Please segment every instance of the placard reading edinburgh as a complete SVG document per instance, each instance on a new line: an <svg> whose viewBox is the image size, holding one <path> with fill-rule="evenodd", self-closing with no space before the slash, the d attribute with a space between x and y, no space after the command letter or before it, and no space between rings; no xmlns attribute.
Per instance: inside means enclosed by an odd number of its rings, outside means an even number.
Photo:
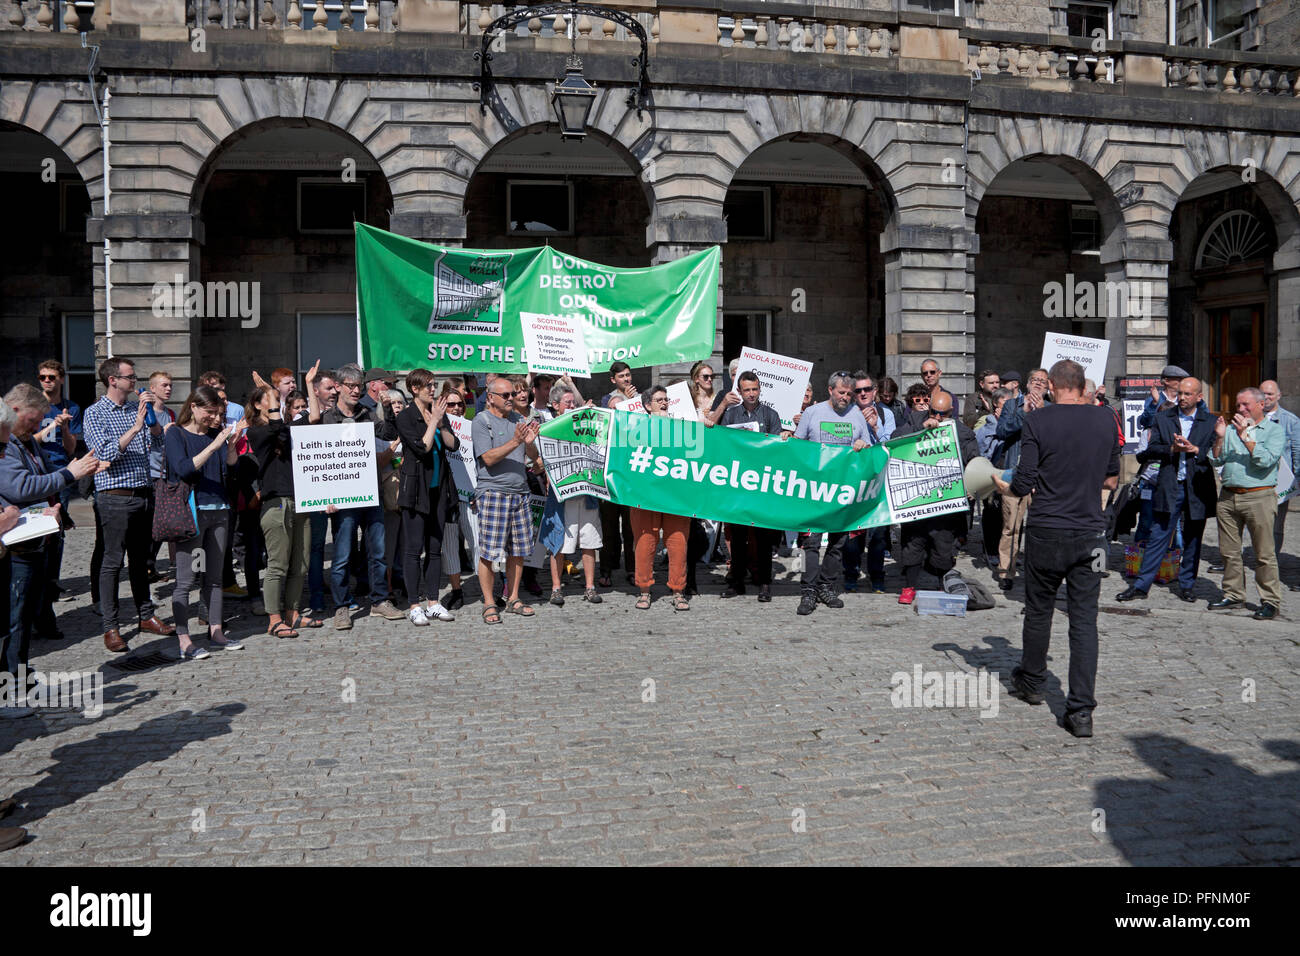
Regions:
<svg viewBox="0 0 1300 956"><path fill-rule="evenodd" d="M426 367L438 371L491 370L522 373L529 370L520 312L573 317L580 326L591 372L607 371L615 360L638 366L694 361L711 355L715 336L720 251L717 247L655 267L615 268L562 254L549 247L508 250L475 250L435 246L359 223L355 226L358 310L365 365L399 369Z"/></svg>
<svg viewBox="0 0 1300 956"><path fill-rule="evenodd" d="M860 450L725 428L709 428L697 421L600 409L580 409L543 424L540 437L542 458L559 499L586 493L622 504L668 513L773 528L815 531L845 531L909 521L967 507L955 430L952 424Z"/></svg>

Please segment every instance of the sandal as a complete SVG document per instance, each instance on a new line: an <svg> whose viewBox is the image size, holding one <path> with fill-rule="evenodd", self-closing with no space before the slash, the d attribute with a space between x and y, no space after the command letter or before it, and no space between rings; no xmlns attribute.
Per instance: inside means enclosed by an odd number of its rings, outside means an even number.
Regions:
<svg viewBox="0 0 1300 956"><path fill-rule="evenodd" d="M646 610L650 608L651 604L651 597L649 593L642 593L634 606L638 609Z"/></svg>
<svg viewBox="0 0 1300 956"><path fill-rule="evenodd" d="M531 606L527 605L520 599L516 599L507 604L505 609L507 613L528 617L535 616L535 612Z"/></svg>
<svg viewBox="0 0 1300 956"><path fill-rule="evenodd" d="M674 612L685 611L690 611L690 605L684 593L678 592L673 596L672 605Z"/></svg>
<svg viewBox="0 0 1300 956"><path fill-rule="evenodd" d="M612 587L612 580L608 574L602 574L598 580L598 585L604 588L608 588Z"/></svg>
<svg viewBox="0 0 1300 956"><path fill-rule="evenodd" d="M296 620L289 625L292 629L313 628L322 628L324 622L304 616L301 612L298 612Z"/></svg>
<svg viewBox="0 0 1300 956"><path fill-rule="evenodd" d="M594 587L586 589L584 596L584 601L597 604L602 603L603 599Z"/></svg>
<svg viewBox="0 0 1300 956"><path fill-rule="evenodd" d="M271 627L267 633L278 638L295 638L300 635L292 626L281 620Z"/></svg>
<svg viewBox="0 0 1300 956"><path fill-rule="evenodd" d="M490 625L500 625L502 622L498 608L494 605L484 607L481 613L484 623Z"/></svg>

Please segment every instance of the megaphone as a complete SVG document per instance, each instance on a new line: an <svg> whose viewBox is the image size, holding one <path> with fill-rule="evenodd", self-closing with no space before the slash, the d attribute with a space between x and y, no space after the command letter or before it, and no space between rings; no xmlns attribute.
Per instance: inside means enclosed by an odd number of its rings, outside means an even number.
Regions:
<svg viewBox="0 0 1300 956"><path fill-rule="evenodd" d="M964 479L965 489L968 496L977 499L983 499L990 496L997 488L993 477L1001 472L985 457L975 457L968 462L964 471Z"/></svg>

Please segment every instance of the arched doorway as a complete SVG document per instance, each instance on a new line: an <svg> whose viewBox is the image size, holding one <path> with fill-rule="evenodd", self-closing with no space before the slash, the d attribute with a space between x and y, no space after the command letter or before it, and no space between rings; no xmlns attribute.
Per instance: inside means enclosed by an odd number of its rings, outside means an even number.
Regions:
<svg viewBox="0 0 1300 956"><path fill-rule="evenodd" d="M46 137L25 128L4 124L0 126L0 177L7 199L8 228L1 239L3 265L0 269L0 301L3 305L3 352L0 356L0 379L7 387L20 381L36 383L36 365L49 357L61 361L67 370L65 385L69 397L84 409L95 401L95 336L92 250L86 239L86 220L91 211L90 197L81 175L62 150Z"/></svg>
<svg viewBox="0 0 1300 956"><path fill-rule="evenodd" d="M302 374L319 357L324 368L358 360L353 224L356 220L387 229L392 205L390 188L376 161L356 141L332 127L287 124L274 120L246 131L214 153L198 182L192 204L203 220L205 236L194 275L203 283L233 283L258 304L258 315L204 315L196 327L195 374L211 368L221 370L232 384L231 395L241 397L251 384L251 372L285 366Z"/></svg>

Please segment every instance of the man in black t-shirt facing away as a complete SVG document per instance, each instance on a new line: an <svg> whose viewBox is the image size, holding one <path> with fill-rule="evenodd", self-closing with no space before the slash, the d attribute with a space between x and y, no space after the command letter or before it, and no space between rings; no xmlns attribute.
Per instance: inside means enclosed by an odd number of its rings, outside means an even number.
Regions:
<svg viewBox="0 0 1300 956"><path fill-rule="evenodd" d="M1114 490L1118 483L1119 451L1114 415L1107 409L1084 402L1084 371L1078 363L1062 359L1049 370L1053 401L1024 419L1020 459L1010 483L996 478L1000 491L1019 497L1034 494L1026 520L1025 547L1026 601L1021 665L1012 671L1013 692L1033 705L1045 702L1041 687L1047 676L1047 657L1056 593L1063 579L1067 588L1070 658L1064 727L1076 737L1092 737L1092 715L1098 651L1097 615L1100 579L1108 551L1099 493L1103 487Z"/></svg>

